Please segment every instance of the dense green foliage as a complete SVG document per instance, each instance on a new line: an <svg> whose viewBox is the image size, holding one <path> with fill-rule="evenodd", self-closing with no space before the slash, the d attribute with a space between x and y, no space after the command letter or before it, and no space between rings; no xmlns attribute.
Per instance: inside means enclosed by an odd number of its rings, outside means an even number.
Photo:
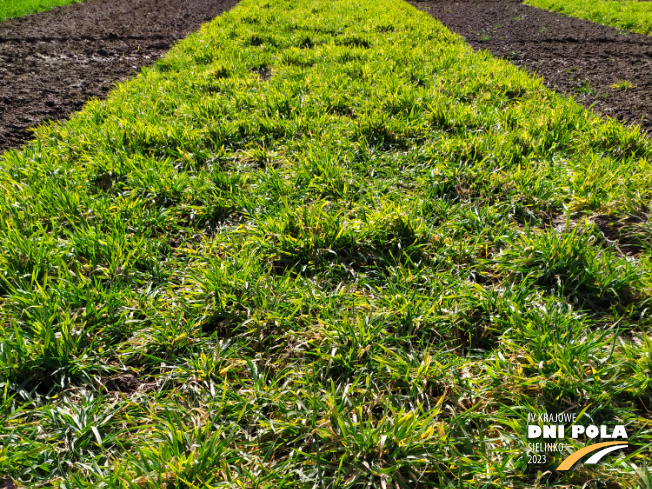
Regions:
<svg viewBox="0 0 652 489"><path fill-rule="evenodd" d="M526 4L562 13L568 15L589 20L603 24L634 32L645 34L652 34L652 2L633 0L525 0Z"/></svg>
<svg viewBox="0 0 652 489"><path fill-rule="evenodd" d="M80 0L0 0L0 22L10 18L32 14L41 11L46 10L60 6L79 2Z"/></svg>
<svg viewBox="0 0 652 489"><path fill-rule="evenodd" d="M652 144L637 130L598 118L508 63L474 51L429 16L399 0L248 0L179 44L165 59L65 123L39 128L36 141L0 162L0 473L28 483L110 487L403 488L426 487L632 487L646 482L643 454L650 448L649 411L652 405L649 308L651 227L647 218L652 190ZM566 452L540 467L526 465L526 414L543 410L585 412L582 419L626 423L633 450L611 455L609 465L586 465L564 476L553 471Z"/></svg>

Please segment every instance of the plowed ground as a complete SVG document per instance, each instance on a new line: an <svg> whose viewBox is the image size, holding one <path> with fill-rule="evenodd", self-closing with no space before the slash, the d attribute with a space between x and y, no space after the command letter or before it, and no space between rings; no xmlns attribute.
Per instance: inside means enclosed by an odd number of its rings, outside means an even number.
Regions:
<svg viewBox="0 0 652 489"><path fill-rule="evenodd" d="M234 6L238 0L167 0L163 2L155 0L92 0L87 2L57 9L32 16L14 19L0 23L0 150L18 146L31 138L29 129L47 120L61 119L80 109L88 99L102 97L118 82L131 76L141 68L152 63L163 55L174 42L186 36L201 25Z"/></svg>

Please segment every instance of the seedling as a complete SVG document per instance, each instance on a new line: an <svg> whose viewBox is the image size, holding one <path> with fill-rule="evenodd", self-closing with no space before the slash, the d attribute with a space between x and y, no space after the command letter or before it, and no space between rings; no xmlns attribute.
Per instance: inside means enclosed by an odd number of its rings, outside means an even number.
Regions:
<svg viewBox="0 0 652 489"><path fill-rule="evenodd" d="M628 90L636 88L631 82L626 80L621 80L623 81L619 81L611 86L612 89L617 90Z"/></svg>
<svg viewBox="0 0 652 489"><path fill-rule="evenodd" d="M583 95L590 95L595 93L595 89L591 86L589 81L587 80L583 80L580 84L572 89L576 92Z"/></svg>

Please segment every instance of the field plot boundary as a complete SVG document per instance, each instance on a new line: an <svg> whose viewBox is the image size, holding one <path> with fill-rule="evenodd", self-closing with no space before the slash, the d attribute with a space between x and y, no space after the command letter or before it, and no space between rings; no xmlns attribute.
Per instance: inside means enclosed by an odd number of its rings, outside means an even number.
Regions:
<svg viewBox="0 0 652 489"><path fill-rule="evenodd" d="M652 71L652 37L639 34L628 34L611 27L522 4L519 0L503 0L494 2L478 1L416 1L411 3L439 19L451 30L461 35L476 49L487 50L496 56L508 60L542 77L548 86L577 100L585 106L595 108L598 112L626 123L641 125L647 132L652 128L652 80L649 75Z"/></svg>
<svg viewBox="0 0 652 489"><path fill-rule="evenodd" d="M583 0L571 0L562 2L558 0L526 0L525 4L549 10L614 27L641 34L652 35L652 4L648 1L635 1L593 0L589 1Z"/></svg>
<svg viewBox="0 0 652 489"><path fill-rule="evenodd" d="M9 19L23 16L32 15L38 12L50 10L75 3L79 2L81 0L30 0L26 1L22 0L9 0L4 2L4 5L0 5L0 22L3 22ZM21 3L20 7L10 7L8 3L17 3Z"/></svg>
<svg viewBox="0 0 652 489"><path fill-rule="evenodd" d="M48 121L64 119L81 108L90 99L104 97L117 83L137 74L140 69L155 62L176 42L236 4L238 0L216 0L167 1L162 4L153 0L88 0L30 16L11 19L0 23L0 151L21 145L33 137L30 129Z"/></svg>

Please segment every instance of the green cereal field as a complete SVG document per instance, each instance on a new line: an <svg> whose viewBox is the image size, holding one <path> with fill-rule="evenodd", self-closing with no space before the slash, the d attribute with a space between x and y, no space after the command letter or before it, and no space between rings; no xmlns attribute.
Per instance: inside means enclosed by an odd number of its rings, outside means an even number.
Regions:
<svg viewBox="0 0 652 489"><path fill-rule="evenodd" d="M30 145L4 153L0 162L0 487L123 488L383 488L651 488L649 461L652 417L651 260L652 143L639 129L604 120L509 63L475 51L431 17L400 0L246 0L178 44L164 59L63 123L41 125ZM568 440L565 448L533 463L527 456L529 414L571 412L585 425L624 425L630 444L598 464L577 464L569 472L555 469L587 440Z"/></svg>

